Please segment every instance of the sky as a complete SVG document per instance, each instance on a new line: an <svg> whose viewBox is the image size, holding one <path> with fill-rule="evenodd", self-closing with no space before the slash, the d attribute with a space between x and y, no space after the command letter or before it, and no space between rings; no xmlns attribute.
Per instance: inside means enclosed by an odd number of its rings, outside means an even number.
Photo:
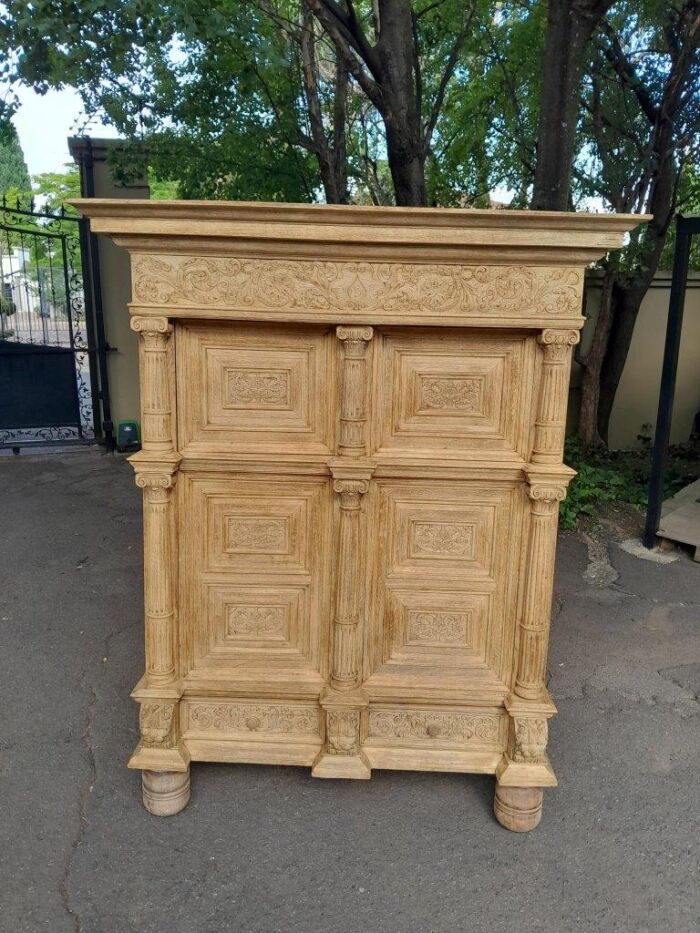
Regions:
<svg viewBox="0 0 700 933"><path fill-rule="evenodd" d="M78 95L71 87L60 91L50 91L42 97L30 89L22 88L17 92L21 105L13 119L23 150L30 175L62 171L67 163L72 163L68 150L67 137L76 134L83 123L83 109ZM113 128L96 124L89 127L89 134L96 137L113 137L117 135Z"/></svg>

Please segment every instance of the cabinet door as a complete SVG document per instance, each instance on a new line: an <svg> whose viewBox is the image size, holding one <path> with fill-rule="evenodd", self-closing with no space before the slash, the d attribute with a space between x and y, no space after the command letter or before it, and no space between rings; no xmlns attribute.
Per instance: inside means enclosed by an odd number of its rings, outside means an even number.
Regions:
<svg viewBox="0 0 700 933"><path fill-rule="evenodd" d="M184 455L233 456L255 452L272 456L276 454L329 455L332 449L335 421L335 338L328 328L274 326L261 324L213 324L181 323L177 331L177 360L179 448Z"/></svg>
<svg viewBox="0 0 700 933"><path fill-rule="evenodd" d="M515 633L518 569L521 563L521 528L526 499L518 483L443 482L377 480L370 503L376 534L374 538L374 569L368 628L366 685L373 698L440 699L453 702L501 703L510 686Z"/></svg>
<svg viewBox="0 0 700 933"><path fill-rule="evenodd" d="M302 479L184 472L181 479L180 569L182 667L188 682L221 681L267 691L279 689L318 694L327 667L330 576L330 484L325 477Z"/></svg>
<svg viewBox="0 0 700 933"><path fill-rule="evenodd" d="M527 457L531 428L532 391L536 357L534 336L520 333L497 335L484 333L447 330L443 333L416 328L405 329L395 328L377 335L375 351L379 360L375 389L373 448L381 456L398 457L411 453L420 453L426 458L478 458L498 460Z"/></svg>

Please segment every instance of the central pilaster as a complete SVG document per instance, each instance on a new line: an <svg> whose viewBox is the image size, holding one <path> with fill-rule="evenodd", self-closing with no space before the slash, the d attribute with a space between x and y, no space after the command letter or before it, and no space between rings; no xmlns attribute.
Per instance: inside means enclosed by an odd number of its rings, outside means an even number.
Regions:
<svg viewBox="0 0 700 933"><path fill-rule="evenodd" d="M364 629L365 587L363 501L369 491L374 465L367 457L368 345L374 334L371 327L340 327L336 331L341 353L341 385L338 455L329 464L337 497L336 580L332 637L330 684L321 697L325 728L324 746L313 767L312 775L320 777L370 778L369 764L361 749L361 738L366 729L368 699L362 688L362 649Z"/></svg>

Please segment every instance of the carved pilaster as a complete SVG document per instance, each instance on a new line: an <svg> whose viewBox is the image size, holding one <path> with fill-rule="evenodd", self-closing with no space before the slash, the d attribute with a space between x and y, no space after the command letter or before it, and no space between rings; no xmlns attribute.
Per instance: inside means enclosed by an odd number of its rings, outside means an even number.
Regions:
<svg viewBox="0 0 700 933"><path fill-rule="evenodd" d="M367 451L367 351L369 343L373 336L373 329L369 327L338 326L335 332L343 350L341 380L340 409L340 434L338 452L340 456L364 456Z"/></svg>
<svg viewBox="0 0 700 933"><path fill-rule="evenodd" d="M557 464L562 462L564 442L568 393L572 348L579 342L580 334L575 330L545 329L537 338L542 350L542 368L536 416L534 445L531 462Z"/></svg>
<svg viewBox="0 0 700 933"><path fill-rule="evenodd" d="M515 691L518 696L536 700L545 694L545 677L552 594L559 503L565 498L568 477L557 482L553 481L545 483L533 482L527 487L531 502L527 576L522 618L520 625L520 646Z"/></svg>
<svg viewBox="0 0 700 933"><path fill-rule="evenodd" d="M144 565L144 596L146 675L150 684L155 685L166 684L175 678L175 610L173 576L174 553L174 524L171 508L172 491L176 477L175 472L157 471L140 471L137 466L136 485L143 489Z"/></svg>
<svg viewBox="0 0 700 933"><path fill-rule="evenodd" d="M369 484L366 479L334 479L333 489L339 495L340 513L337 558L337 576L333 638L331 684L335 689L343 691L353 690L359 685L361 652L360 647L360 614L362 591L360 538L361 498L368 492Z"/></svg>
<svg viewBox="0 0 700 933"><path fill-rule="evenodd" d="M165 317L132 317L130 327L140 335L142 438L142 447L144 451L161 452L171 452L174 448L173 425L173 408L171 384L170 349L169 349L172 327Z"/></svg>

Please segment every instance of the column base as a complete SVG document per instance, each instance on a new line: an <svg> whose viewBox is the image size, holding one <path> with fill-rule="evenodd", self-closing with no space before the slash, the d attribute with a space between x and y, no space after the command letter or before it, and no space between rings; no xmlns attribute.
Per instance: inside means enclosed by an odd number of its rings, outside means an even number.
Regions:
<svg viewBox="0 0 700 933"><path fill-rule="evenodd" d="M543 791L541 787L504 787L497 784L495 793L494 806L494 811L497 821L506 829L516 832L527 832L535 828L540 822L542 813Z"/></svg>
<svg viewBox="0 0 700 933"><path fill-rule="evenodd" d="M152 814L158 816L170 816L179 813L187 804L190 798L190 774L188 769L184 772L159 772L146 770L142 771L142 794L144 807Z"/></svg>
<svg viewBox="0 0 700 933"><path fill-rule="evenodd" d="M337 755L321 751L312 765L311 776L319 778L352 779L366 780L371 778L371 768L368 760L362 751L359 755Z"/></svg>

